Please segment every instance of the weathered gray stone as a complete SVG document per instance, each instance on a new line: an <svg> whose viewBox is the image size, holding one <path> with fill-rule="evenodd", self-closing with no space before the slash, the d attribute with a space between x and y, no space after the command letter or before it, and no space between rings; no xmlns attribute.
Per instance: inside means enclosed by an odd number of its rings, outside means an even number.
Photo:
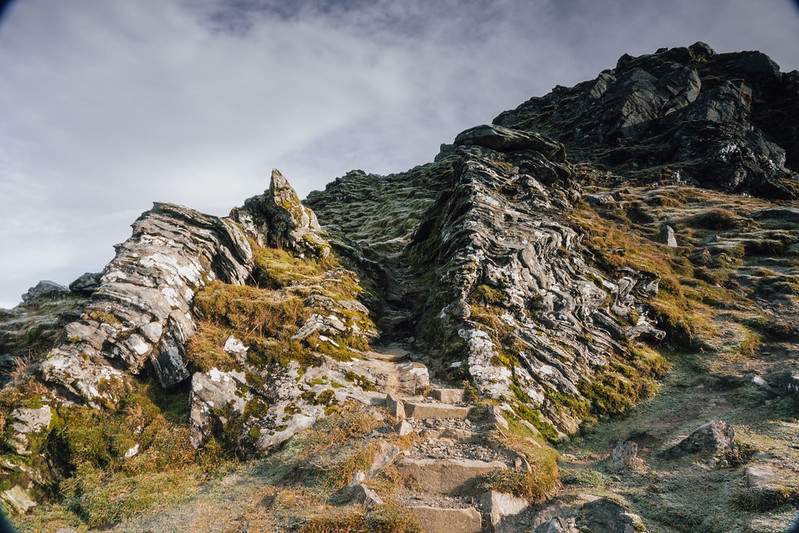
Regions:
<svg viewBox="0 0 799 533"><path fill-rule="evenodd" d="M580 530L601 533L641 533L647 531L640 517L609 498L600 498L583 505L577 518L577 526Z"/></svg>
<svg viewBox="0 0 799 533"><path fill-rule="evenodd" d="M504 531L512 531L510 524L503 525L503 521L508 517L512 517L517 515L524 511L530 505L525 499L514 496L513 495L492 490L484 494L481 501L483 510L487 513L492 527L495 532Z"/></svg>
<svg viewBox="0 0 799 533"><path fill-rule="evenodd" d="M565 161L565 148L560 144L538 133L513 129L495 125L481 125L464 131L456 137L455 144L478 145L500 151L529 150L543 153L554 160Z"/></svg>
<svg viewBox="0 0 799 533"><path fill-rule="evenodd" d="M668 225L662 225L660 233L660 242L668 246L673 248L678 246L674 229Z"/></svg>
<svg viewBox="0 0 799 533"><path fill-rule="evenodd" d="M200 447L211 433L211 427L214 417L214 411L223 411L228 408L234 413L241 413L248 398L240 394L240 387L247 383L244 374L239 372L224 372L213 367L208 373L197 373L193 374L190 400L191 410L190 414L191 442L196 447Z"/></svg>
<svg viewBox="0 0 799 533"><path fill-rule="evenodd" d="M406 394L413 395L419 394L430 386L430 379L428 370L426 366L417 362L407 362L398 364L399 391Z"/></svg>
<svg viewBox="0 0 799 533"><path fill-rule="evenodd" d="M429 506L412 505L407 507L409 510L423 526L426 533L451 533L455 532L464 533L480 533L482 529L480 513L473 507L457 508L441 508Z"/></svg>
<svg viewBox="0 0 799 533"><path fill-rule="evenodd" d="M436 400L440 402L453 404L463 402L465 393L464 389L458 389L452 388L448 389L442 388L433 388L430 395Z"/></svg>
<svg viewBox="0 0 799 533"><path fill-rule="evenodd" d="M735 432L733 427L726 422L719 420L714 420L701 426L695 430L688 436L666 452L668 456L677 457L689 454L701 454L706 456L717 457L733 449L735 445Z"/></svg>
<svg viewBox="0 0 799 533"><path fill-rule="evenodd" d="M401 420L405 418L405 407L403 402L400 398L393 394L390 393L386 395L385 404L388 411L391 416L397 419Z"/></svg>
<svg viewBox="0 0 799 533"><path fill-rule="evenodd" d="M225 352L235 357L240 360L247 356L248 347L244 345L244 343L237 338L231 334L226 341L223 348Z"/></svg>
<svg viewBox="0 0 799 533"><path fill-rule="evenodd" d="M410 481L423 492L438 494L474 494L478 489L478 481L483 477L493 472L507 468L504 463L497 461L488 462L469 459L460 459L404 458L395 464L401 475Z"/></svg>
<svg viewBox="0 0 799 533"><path fill-rule="evenodd" d="M375 476L384 468L394 462L401 452L400 447L385 441L380 441L378 445L378 449L366 473L367 479Z"/></svg>
<svg viewBox="0 0 799 533"><path fill-rule="evenodd" d="M399 436L404 436L410 434L414 431L413 427L410 423L405 420L400 420L395 426L395 430Z"/></svg>
<svg viewBox="0 0 799 533"><path fill-rule="evenodd" d="M313 334L336 335L347 331L346 325L337 317L333 315L325 316L317 314L312 314L292 337L293 340L303 340Z"/></svg>
<svg viewBox="0 0 799 533"><path fill-rule="evenodd" d="M12 509L18 513L22 514L26 513L31 509L37 505L30 494L24 489L18 485L15 485L10 488L0 492L0 498Z"/></svg>
<svg viewBox="0 0 799 533"><path fill-rule="evenodd" d="M637 457L638 451L638 447L637 443L630 441L620 441L614 448L611 453L611 463L615 468L624 469L634 468L638 466L641 460Z"/></svg>
<svg viewBox="0 0 799 533"><path fill-rule="evenodd" d="M378 494L364 484L363 483L359 483L350 488L351 501L357 502L363 505L368 509L385 504Z"/></svg>
<svg viewBox="0 0 799 533"><path fill-rule="evenodd" d="M39 408L17 408L11 413L11 417L9 443L13 446L17 453L27 455L32 452L28 448L30 434L49 430L52 419L52 411L50 406L45 405Z"/></svg>
<svg viewBox="0 0 799 533"><path fill-rule="evenodd" d="M57 283L47 280L39 281L34 287L29 288L28 291L21 296L23 302L28 302L37 299L59 298L69 292L67 288Z"/></svg>
<svg viewBox="0 0 799 533"><path fill-rule="evenodd" d="M100 287L102 279L102 273L87 273L89 272L83 274L73 281L69 286L69 290L74 293L88 296L95 292Z"/></svg>
<svg viewBox="0 0 799 533"><path fill-rule="evenodd" d="M329 254L330 248L326 241L320 234L320 228L315 215L311 210L303 206L297 194L278 170L274 169L271 176L270 187L264 194L246 200L243 207L234 209L231 213L231 218L246 228L251 235L255 236L259 243L293 250L300 253L307 253L313 256L325 257Z"/></svg>
<svg viewBox="0 0 799 533"><path fill-rule="evenodd" d="M447 404L433 403L426 403L406 400L404 403L405 414L406 418L425 419L433 418L442 419L447 418L464 419L469 415L470 407L465 407Z"/></svg>

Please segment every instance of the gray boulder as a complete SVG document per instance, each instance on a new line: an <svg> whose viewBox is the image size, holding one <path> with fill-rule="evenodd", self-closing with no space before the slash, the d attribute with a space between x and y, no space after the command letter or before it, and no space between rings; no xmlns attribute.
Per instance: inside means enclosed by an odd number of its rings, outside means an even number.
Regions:
<svg viewBox="0 0 799 533"><path fill-rule="evenodd" d="M708 457L718 457L734 449L735 445L735 429L726 422L719 420L713 420L699 427L677 444L666 451L666 455L673 457L679 457L692 454L699 454Z"/></svg>
<svg viewBox="0 0 799 533"><path fill-rule="evenodd" d="M662 225L660 232L660 242L670 247L675 248L678 246L674 229L668 225Z"/></svg>
<svg viewBox="0 0 799 533"><path fill-rule="evenodd" d="M101 284L102 273L90 273L88 272L83 274L73 281L69 286L69 290L74 293L86 296L92 295L100 286Z"/></svg>
<svg viewBox="0 0 799 533"><path fill-rule="evenodd" d="M21 296L23 302L29 303L35 300L44 299L52 299L61 297L67 294L70 291L65 287L57 283L47 280L42 280L32 287Z"/></svg>

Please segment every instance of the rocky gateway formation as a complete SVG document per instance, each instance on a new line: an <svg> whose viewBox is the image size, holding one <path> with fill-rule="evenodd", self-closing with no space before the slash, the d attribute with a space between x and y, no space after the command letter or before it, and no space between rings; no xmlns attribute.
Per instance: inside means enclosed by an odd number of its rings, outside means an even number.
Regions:
<svg viewBox="0 0 799 533"><path fill-rule="evenodd" d="M699 43L635 58L626 55L595 79L530 100L442 146L433 162L385 177L354 170L301 201L281 173L273 170L268 190L220 218L160 202L134 222L132 234L101 273L84 275L67 287L40 281L13 310L0 311L0 499L26 529L98 527L132 530L481 531L778 531L790 522L799 497L799 453L794 449L799 277L799 72L786 73L759 52L720 54ZM220 480L222 465L239 470ZM238 499L220 496L233 485ZM206 511L225 507L224 518Z"/></svg>

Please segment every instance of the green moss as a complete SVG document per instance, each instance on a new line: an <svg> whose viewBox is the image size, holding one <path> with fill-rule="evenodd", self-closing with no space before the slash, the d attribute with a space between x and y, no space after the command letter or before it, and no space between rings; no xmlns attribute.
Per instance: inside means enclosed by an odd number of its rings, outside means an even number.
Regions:
<svg viewBox="0 0 799 533"><path fill-rule="evenodd" d="M515 413L521 418L532 424L541 434L544 438L551 442L557 442L559 437L556 429L551 423L544 419L540 411L531 407L532 401L526 393L515 383L511 383L510 388L517 400L511 404Z"/></svg>
<svg viewBox="0 0 799 533"><path fill-rule="evenodd" d="M473 291L473 298L486 304L493 305L501 304L504 299L504 296L502 292L496 288L485 284L478 284Z"/></svg>
<svg viewBox="0 0 799 533"><path fill-rule="evenodd" d="M584 398L577 395L565 394L552 389L545 389L545 396L550 402L555 409L566 410L575 417L581 419L585 419L589 416L590 408L590 403Z"/></svg>
<svg viewBox="0 0 799 533"><path fill-rule="evenodd" d="M316 398L314 403L327 406L332 404L336 402L335 396L335 392L331 389L326 389L319 394Z"/></svg>
<svg viewBox="0 0 799 533"><path fill-rule="evenodd" d="M652 396L657 389L656 377L660 377L668 369L668 364L656 352L638 346L632 349L633 357L631 361L624 361L617 357L612 359L610 363L591 379L582 379L578 384L578 389L582 395L590 401L592 413L599 415L615 415L623 413L641 400ZM637 358L634 354L641 354Z"/></svg>
<svg viewBox="0 0 799 533"><path fill-rule="evenodd" d="M347 369L344 373L345 378L350 381L354 383L358 386L365 391L369 391L373 392L377 390L376 385L372 381L365 377L355 372L348 370Z"/></svg>
<svg viewBox="0 0 799 533"><path fill-rule="evenodd" d="M715 230L723 230L734 229L739 224L739 219L735 213L729 210L717 208L704 211L693 216L687 221L691 226L704 229Z"/></svg>
<svg viewBox="0 0 799 533"><path fill-rule="evenodd" d="M744 338L741 342L738 348L739 353L744 357L749 358L755 356L762 343L762 337L756 333L748 329Z"/></svg>

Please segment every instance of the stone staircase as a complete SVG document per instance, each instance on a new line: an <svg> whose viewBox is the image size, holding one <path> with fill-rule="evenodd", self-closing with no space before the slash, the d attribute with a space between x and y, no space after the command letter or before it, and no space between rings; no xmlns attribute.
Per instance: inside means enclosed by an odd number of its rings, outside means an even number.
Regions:
<svg viewBox="0 0 799 533"><path fill-rule="evenodd" d="M489 433L495 429L496 420L492 417L480 416L475 406L468 402L464 390L430 382L427 368L422 363L410 361L410 354L395 346L366 354L369 361L379 361L384 371L387 365L393 365L385 384L385 407L396 422L396 431L403 436L414 432L416 436L411 447L398 455L392 461L404 484L395 496L398 502L412 513L428 533L499 531L498 524L503 515L491 503L497 501L494 492L486 492L483 481L487 475L499 470L518 467L518 456L509 450L500 448L490 442ZM517 508L527 508L526 501L507 495L502 495L513 500Z"/></svg>

